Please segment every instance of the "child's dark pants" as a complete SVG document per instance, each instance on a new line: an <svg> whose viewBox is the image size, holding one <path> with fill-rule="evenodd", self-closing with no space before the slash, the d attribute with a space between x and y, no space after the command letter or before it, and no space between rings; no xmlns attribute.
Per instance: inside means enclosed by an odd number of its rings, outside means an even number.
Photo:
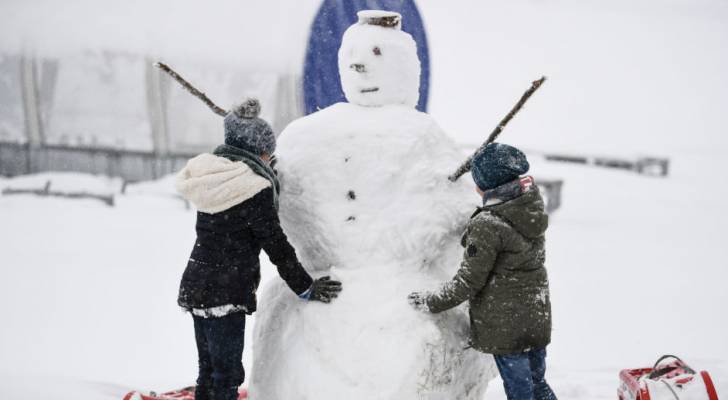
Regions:
<svg viewBox="0 0 728 400"><path fill-rule="evenodd" d="M242 356L244 345L245 321L245 313L237 312L218 318L204 318L197 316L193 316L198 355L199 372L195 394L195 400L236 400L238 396L238 387L243 383L245 375L242 363Z"/></svg>
<svg viewBox="0 0 728 400"><path fill-rule="evenodd" d="M545 373L546 367L545 362L546 352L545 348L541 349L532 350L528 352L505 355L495 355L494 357L503 382L506 394L508 400L557 400L555 395L545 380Z"/></svg>

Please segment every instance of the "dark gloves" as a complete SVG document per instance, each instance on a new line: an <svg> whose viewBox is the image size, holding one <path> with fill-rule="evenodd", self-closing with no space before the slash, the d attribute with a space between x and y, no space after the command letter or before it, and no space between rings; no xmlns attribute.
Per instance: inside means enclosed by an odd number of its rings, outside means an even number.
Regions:
<svg viewBox="0 0 728 400"><path fill-rule="evenodd" d="M342 286L341 282L330 279L330 275L315 279L310 289L310 294L308 298L310 300L318 301L326 303L330 303L334 298L338 297L338 293L342 291Z"/></svg>
<svg viewBox="0 0 728 400"><path fill-rule="evenodd" d="M411 306L418 311L425 312L430 312L428 304L427 306L427 301L428 293L414 292L408 295L408 301Z"/></svg>

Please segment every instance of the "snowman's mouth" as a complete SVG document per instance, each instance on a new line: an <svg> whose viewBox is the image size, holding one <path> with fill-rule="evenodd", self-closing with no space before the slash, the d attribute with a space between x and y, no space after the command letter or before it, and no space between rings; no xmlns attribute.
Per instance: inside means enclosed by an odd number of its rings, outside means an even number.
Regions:
<svg viewBox="0 0 728 400"><path fill-rule="evenodd" d="M373 88L369 88L361 89L360 93L369 93L376 92L380 89L377 87L371 87Z"/></svg>

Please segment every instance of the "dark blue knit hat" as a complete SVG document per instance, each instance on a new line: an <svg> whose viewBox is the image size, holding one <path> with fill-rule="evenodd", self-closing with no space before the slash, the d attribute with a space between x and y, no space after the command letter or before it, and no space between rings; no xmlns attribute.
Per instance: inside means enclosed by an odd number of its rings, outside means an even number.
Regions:
<svg viewBox="0 0 728 400"><path fill-rule="evenodd" d="M233 108L224 119L225 137L225 144L240 148L255 154L260 155L265 153L273 155L276 145L276 139L272 129L266 121L258 117L260 110L260 104L257 99L252 98Z"/></svg>
<svg viewBox="0 0 728 400"><path fill-rule="evenodd" d="M471 168L471 174L477 186L482 190L489 190L514 180L520 176L528 172L530 166L524 153L514 147L505 144L491 143L484 148L477 152L472 161Z"/></svg>

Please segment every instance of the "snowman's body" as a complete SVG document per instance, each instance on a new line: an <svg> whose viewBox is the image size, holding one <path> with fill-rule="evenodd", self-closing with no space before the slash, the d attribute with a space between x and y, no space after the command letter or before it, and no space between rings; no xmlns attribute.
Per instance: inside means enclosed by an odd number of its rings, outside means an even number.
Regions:
<svg viewBox="0 0 728 400"><path fill-rule="evenodd" d="M463 156L430 116L415 110L418 74L412 77L414 47L411 37L398 30L361 24L347 30L340 54L340 68L347 98L353 103L340 103L292 123L281 135L278 147L282 185L280 214L284 227L305 266L322 274L330 274L341 280L345 287L339 298L329 305L300 302L280 281L273 284L262 294L256 324L251 395L260 400L316 399L480 399L494 371L491 359L473 350L467 350L468 319L463 309L432 316L412 310L405 297L413 290L431 288L452 275L461 256L459 237L475 204L472 185L448 182L447 175ZM391 75L382 80L346 80L347 64L366 65L353 73L374 69L376 63L360 63L362 52L375 48L374 57L399 54L398 62L376 72L398 75L397 83L406 86L388 90L369 91L371 82L391 87Z"/></svg>

